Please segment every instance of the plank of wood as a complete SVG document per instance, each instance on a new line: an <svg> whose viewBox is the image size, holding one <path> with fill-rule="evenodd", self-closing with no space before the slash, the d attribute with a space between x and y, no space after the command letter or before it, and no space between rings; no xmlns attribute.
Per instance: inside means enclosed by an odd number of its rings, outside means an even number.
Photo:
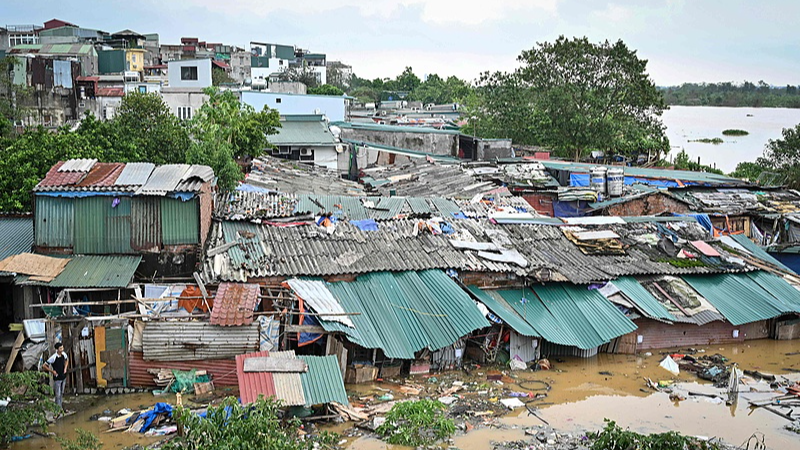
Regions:
<svg viewBox="0 0 800 450"><path fill-rule="evenodd" d="M674 299L662 288L657 284L659 283L653 283L653 286L663 295L671 302L683 313L688 317L691 317L691 314L690 314Z"/></svg>
<svg viewBox="0 0 800 450"><path fill-rule="evenodd" d="M308 367L306 362L300 359L292 359L268 357L252 357L244 360L244 372L261 372L284 373L293 373L308 372Z"/></svg>
<svg viewBox="0 0 800 450"><path fill-rule="evenodd" d="M291 333L295 332L302 333L307 333L326 334L327 332L323 327L314 325L286 325L285 330L286 333Z"/></svg>
<svg viewBox="0 0 800 450"><path fill-rule="evenodd" d="M13 346L9 359L6 364L4 372L6 373L10 373L13 365L18 355L24 341L24 331L19 331L19 332Z"/></svg>

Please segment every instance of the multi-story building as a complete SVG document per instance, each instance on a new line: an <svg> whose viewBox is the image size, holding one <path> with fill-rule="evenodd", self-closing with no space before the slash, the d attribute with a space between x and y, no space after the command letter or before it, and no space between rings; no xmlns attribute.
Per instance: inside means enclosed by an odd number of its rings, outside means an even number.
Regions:
<svg viewBox="0 0 800 450"><path fill-rule="evenodd" d="M38 34L44 27L37 25L27 24L25 25L7 25L4 27L0 27L0 52L7 52L12 48L18 45L30 45L39 43L39 38Z"/></svg>

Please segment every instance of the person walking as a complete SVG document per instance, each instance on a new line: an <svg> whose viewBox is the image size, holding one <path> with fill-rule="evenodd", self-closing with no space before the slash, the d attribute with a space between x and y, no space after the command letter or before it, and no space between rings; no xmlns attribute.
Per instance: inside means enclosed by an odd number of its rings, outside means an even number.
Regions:
<svg viewBox="0 0 800 450"><path fill-rule="evenodd" d="M65 388L67 368L69 364L67 355L64 352L64 345L59 341L54 347L56 351L46 362L43 366L45 370L51 373L54 379L55 402L63 411L63 404L62 406L64 388Z"/></svg>

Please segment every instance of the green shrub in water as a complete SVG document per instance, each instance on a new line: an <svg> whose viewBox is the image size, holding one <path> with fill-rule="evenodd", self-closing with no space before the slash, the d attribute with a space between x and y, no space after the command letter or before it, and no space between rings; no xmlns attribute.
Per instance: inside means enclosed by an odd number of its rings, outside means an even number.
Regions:
<svg viewBox="0 0 800 450"><path fill-rule="evenodd" d="M692 437L687 437L673 431L665 433L644 435L619 427L615 422L605 419L606 425L604 429L593 436L592 450L720 450L720 446L714 443L705 442Z"/></svg>
<svg viewBox="0 0 800 450"><path fill-rule="evenodd" d="M446 406L436 400L426 400L408 401L395 404L386 416L386 422L377 429L377 433L383 437L385 441L391 444L416 447L422 445L429 445L452 436L455 432L455 425L452 419L446 418Z"/></svg>

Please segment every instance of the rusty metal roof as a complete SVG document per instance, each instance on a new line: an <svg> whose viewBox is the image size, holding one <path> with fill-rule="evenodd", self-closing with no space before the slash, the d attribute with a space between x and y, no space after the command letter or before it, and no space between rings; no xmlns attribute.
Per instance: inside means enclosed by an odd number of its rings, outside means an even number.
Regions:
<svg viewBox="0 0 800 450"><path fill-rule="evenodd" d="M226 326L237 326L252 323L253 319L253 311L258 303L260 290L259 285L255 284L229 283L221 283L218 288L214 300L214 307L210 319L211 324Z"/></svg>
<svg viewBox="0 0 800 450"><path fill-rule="evenodd" d="M96 163L89 171L85 178L75 185L77 187L106 186L113 186L116 180L124 168L125 164L119 163Z"/></svg>
<svg viewBox="0 0 800 450"><path fill-rule="evenodd" d="M272 373L266 372L244 372L244 360L253 357L269 357L269 351L261 351L236 356L236 366L241 404L246 404L254 402L261 394L266 397L275 396L275 387Z"/></svg>
<svg viewBox="0 0 800 450"><path fill-rule="evenodd" d="M214 173L210 166L178 164L156 166L151 163L98 163L94 160L70 160L65 162L59 162L50 169L44 179L34 188L34 192L48 192L52 191L65 192L81 191L126 192L136 192L137 194L162 196L172 192L198 192L204 184L214 179Z"/></svg>

